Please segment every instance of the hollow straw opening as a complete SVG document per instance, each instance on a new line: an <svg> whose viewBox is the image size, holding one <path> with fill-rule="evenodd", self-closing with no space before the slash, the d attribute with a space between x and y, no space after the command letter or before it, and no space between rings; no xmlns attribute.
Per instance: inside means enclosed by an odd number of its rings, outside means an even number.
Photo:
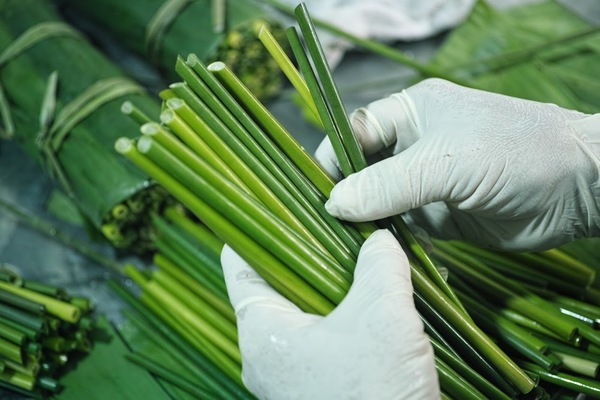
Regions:
<svg viewBox="0 0 600 400"><path fill-rule="evenodd" d="M160 131L160 125L154 122L150 122L145 124L141 126L140 131L142 134L150 136L158 134Z"/></svg>
<svg viewBox="0 0 600 400"><path fill-rule="evenodd" d="M166 104L168 108L174 109L178 109L184 106L185 104L184 100L177 98L174 97L167 100Z"/></svg>
<svg viewBox="0 0 600 400"><path fill-rule="evenodd" d="M165 109L160 115L160 119L162 123L167 124L171 123L175 118L175 113L172 109L168 108L169 109Z"/></svg>
<svg viewBox="0 0 600 400"><path fill-rule="evenodd" d="M78 320L81 316L81 311L77 308L73 310L71 314L71 319L74 320Z"/></svg>
<svg viewBox="0 0 600 400"><path fill-rule="evenodd" d="M139 152L143 154L147 153L151 148L153 142L151 138L146 136L143 136L138 140L136 145Z"/></svg>
<svg viewBox="0 0 600 400"><path fill-rule="evenodd" d="M132 103L130 101L126 101L124 102L123 102L120 109L123 114L130 114L132 113L134 108Z"/></svg>
<svg viewBox="0 0 600 400"><path fill-rule="evenodd" d="M226 66L223 62L219 61L217 61L212 63L207 66L207 69L212 72L215 72L223 70L227 67Z"/></svg>
<svg viewBox="0 0 600 400"><path fill-rule="evenodd" d="M196 55L192 53L188 55L188 56L186 59L186 64L191 67L195 66L196 64L200 63L200 61Z"/></svg>
<svg viewBox="0 0 600 400"><path fill-rule="evenodd" d="M133 146L132 141L131 139L123 137L122 137L116 140L114 147L117 152L121 154L124 154L131 150Z"/></svg>

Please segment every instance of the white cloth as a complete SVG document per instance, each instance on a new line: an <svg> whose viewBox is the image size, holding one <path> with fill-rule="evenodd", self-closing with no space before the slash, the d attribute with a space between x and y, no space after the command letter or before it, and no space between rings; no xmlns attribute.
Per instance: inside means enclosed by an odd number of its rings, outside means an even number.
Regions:
<svg viewBox="0 0 600 400"><path fill-rule="evenodd" d="M409 41L427 38L457 25L466 18L476 0L304 0L312 19L323 20L356 36L386 42L391 42L400 40ZM342 58L345 52L353 47L351 43L322 29L317 28L320 41L324 49L329 63L332 68L336 66ZM492 5L504 8L508 6L532 2L540 0L492 0ZM297 4L297 0L281 0L288 5L294 8Z"/></svg>

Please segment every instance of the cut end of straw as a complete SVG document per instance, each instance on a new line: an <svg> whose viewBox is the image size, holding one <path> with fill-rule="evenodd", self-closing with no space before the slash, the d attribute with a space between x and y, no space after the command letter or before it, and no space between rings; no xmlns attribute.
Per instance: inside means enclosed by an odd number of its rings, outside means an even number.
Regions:
<svg viewBox="0 0 600 400"><path fill-rule="evenodd" d="M167 100L166 104L169 109L173 109L175 110L181 108L185 103L182 99L178 98L171 98Z"/></svg>
<svg viewBox="0 0 600 400"><path fill-rule="evenodd" d="M153 142L151 138L146 136L142 136L137 142L136 146L139 152L143 154L147 153L150 149L152 145Z"/></svg>
<svg viewBox="0 0 600 400"><path fill-rule="evenodd" d="M267 35L270 33L264 24L262 24L259 29L257 35L258 38L260 39L262 36Z"/></svg>
<svg viewBox="0 0 600 400"><path fill-rule="evenodd" d="M129 101L125 101L121 106L121 112L124 114L128 115L132 113L134 108L132 103Z"/></svg>
<svg viewBox="0 0 600 400"><path fill-rule="evenodd" d="M171 89L175 89L187 86L186 83L182 82L177 82L169 85L170 90Z"/></svg>
<svg viewBox="0 0 600 400"><path fill-rule="evenodd" d="M151 123L146 123L141 126L140 128L140 132L144 135L149 135L147 136L156 135L160 130L160 125L159 125L155 122L149 122ZM162 114L161 117L162 119Z"/></svg>
<svg viewBox="0 0 600 400"><path fill-rule="evenodd" d="M175 113L172 108L168 108L163 111L160 115L160 119L162 123L167 124L171 123L174 119L175 117ZM153 134L157 133L155 131Z"/></svg>
<svg viewBox="0 0 600 400"><path fill-rule="evenodd" d="M74 322L78 321L81 317L81 310L78 308L74 308L69 316L70 318L69 320Z"/></svg>
<svg viewBox="0 0 600 400"><path fill-rule="evenodd" d="M116 151L122 154L124 154L128 152L132 149L133 145L133 141L131 139L124 137L122 137L116 140L114 147Z"/></svg>
<svg viewBox="0 0 600 400"><path fill-rule="evenodd" d="M186 64L191 67L192 67L197 64L200 63L200 60L195 54L191 53L192 54L189 54L186 60Z"/></svg>
<svg viewBox="0 0 600 400"><path fill-rule="evenodd" d="M226 66L223 62L219 61L216 61L207 66L207 69L210 71L220 71L225 69L226 67Z"/></svg>

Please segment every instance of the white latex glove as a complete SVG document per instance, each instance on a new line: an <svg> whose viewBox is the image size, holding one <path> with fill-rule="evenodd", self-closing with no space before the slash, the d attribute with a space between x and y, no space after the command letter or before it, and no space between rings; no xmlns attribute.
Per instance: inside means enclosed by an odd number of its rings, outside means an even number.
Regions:
<svg viewBox="0 0 600 400"><path fill-rule="evenodd" d="M274 290L229 247L225 246L221 259L230 300L236 312L242 361L242 379L249 390L261 399L305 399L309 400L380 399L439 399L439 388L433 358L433 351L414 306L408 261L399 244L390 232L382 230L375 232L365 241L358 258L353 285L341 304L326 317L304 313Z"/></svg>
<svg viewBox="0 0 600 400"><path fill-rule="evenodd" d="M392 155L341 181L334 188L326 207L332 215L350 221L374 220L412 210L409 216L432 235L442 238L468 240L487 247L509 250L538 250L555 247L581 237L600 235L600 114L588 115L549 104L534 102L466 88L438 79L430 79L357 110L351 116L354 131L366 155L387 149ZM316 158L332 176L339 176L331 144L326 140L317 149Z"/></svg>

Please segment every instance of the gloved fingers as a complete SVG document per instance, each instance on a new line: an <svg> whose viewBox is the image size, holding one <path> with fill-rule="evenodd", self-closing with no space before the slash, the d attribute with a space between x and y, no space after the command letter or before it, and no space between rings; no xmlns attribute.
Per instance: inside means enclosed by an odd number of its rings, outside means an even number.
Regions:
<svg viewBox="0 0 600 400"><path fill-rule="evenodd" d="M600 160L600 113L590 115L583 118L568 121L567 124L577 132L583 140L589 147L593 155Z"/></svg>
<svg viewBox="0 0 600 400"><path fill-rule="evenodd" d="M346 297L333 313L344 313L346 309L351 314L356 316L362 311L366 311L375 307L379 307L384 303L388 303L396 309L404 304L413 305L413 289L411 281L410 269L407 257L397 240L389 230L381 229L373 233L364 243L358 256L353 283Z"/></svg>
<svg viewBox="0 0 600 400"><path fill-rule="evenodd" d="M410 278L410 269L407 256L397 240L389 230L381 229L374 232L365 242L360 250L354 275L355 283L359 285L368 285L375 292L384 292L400 290L402 294L412 296L412 286Z"/></svg>
<svg viewBox="0 0 600 400"><path fill-rule="evenodd" d="M407 148L415 142L420 137L417 122L416 111L412 101L404 91L371 103L365 107L356 110L350 114L350 120L354 134L365 155L370 156L386 148L394 147L393 152L395 154ZM315 159L335 181L339 181L342 177L339 164L332 145L327 136L318 147L314 155Z"/></svg>
<svg viewBox="0 0 600 400"><path fill-rule="evenodd" d="M227 289L230 301L234 309L238 315L248 309L253 308L267 307L282 310L286 312L301 313L300 309L270 286L260 275L249 266L247 262L243 259L229 246L225 245L221 254L221 262Z"/></svg>
<svg viewBox="0 0 600 400"><path fill-rule="evenodd" d="M446 157L436 155L425 140L420 140L404 152L374 164L357 173L351 175L337 184L330 193L330 197L325 206L330 214L341 219L352 221L371 221L402 213L436 201L454 201L461 193L449 182L452 172L457 164L456 157Z"/></svg>
<svg viewBox="0 0 600 400"><path fill-rule="evenodd" d="M405 150L417 141L420 137L417 114L414 103L405 90L401 92L392 94L388 97L375 101L362 108L357 109L350 115L350 119L354 133L363 150L364 154L368 156L384 149L394 146L394 154Z"/></svg>
<svg viewBox="0 0 600 400"><path fill-rule="evenodd" d="M319 145L316 150L314 155L315 161L317 161L326 173L336 182L342 179L343 175L341 171L341 168L334 151L330 139L326 136Z"/></svg>
<svg viewBox="0 0 600 400"><path fill-rule="evenodd" d="M412 228L418 227L415 231L419 232L418 228L422 229L429 235L439 239L452 240L465 240L464 236L460 228L455 219L455 214L461 212L455 209L451 209L442 201L430 203L419 208L408 211L403 216L407 224ZM426 241L422 241L422 245L426 245ZM459 218L465 214L458 215Z"/></svg>

